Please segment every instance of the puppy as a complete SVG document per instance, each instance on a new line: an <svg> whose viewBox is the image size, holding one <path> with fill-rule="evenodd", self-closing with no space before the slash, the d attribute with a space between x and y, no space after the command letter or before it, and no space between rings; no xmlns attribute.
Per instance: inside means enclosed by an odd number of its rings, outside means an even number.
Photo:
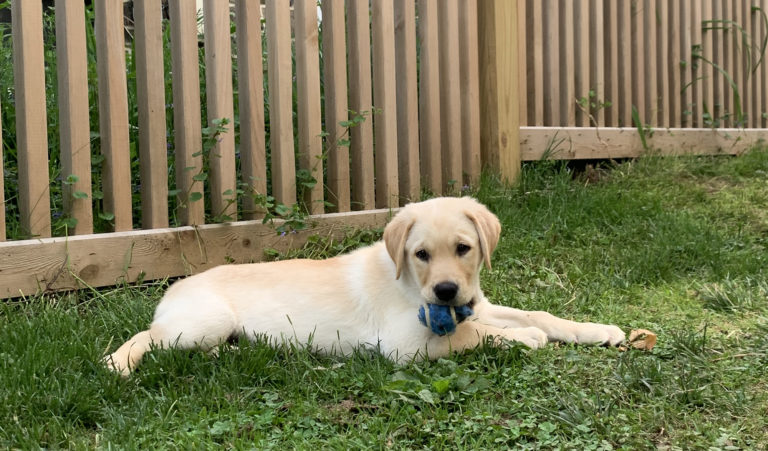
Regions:
<svg viewBox="0 0 768 451"><path fill-rule="evenodd" d="M195 348L215 352L217 346L234 336L244 335L251 339L265 335L273 344L287 341L302 345L309 344L317 352L347 354L359 347L372 347L395 361L442 357L452 352L476 347L488 337L500 344L507 340L518 341L531 348L538 348L551 341L587 344L618 345L626 336L617 326L568 321L544 312L523 311L490 303L481 291L479 274L483 264L490 269L492 253L498 242L501 228L498 218L473 198L439 198L406 205L385 228L382 242L328 260L297 260L220 266L177 282L170 287L158 306L149 329L138 333L105 359L108 368L127 376L135 368L152 345L164 348ZM418 320L418 309L425 304L434 304L471 307L475 314L459 324L452 335L439 336Z"/></svg>

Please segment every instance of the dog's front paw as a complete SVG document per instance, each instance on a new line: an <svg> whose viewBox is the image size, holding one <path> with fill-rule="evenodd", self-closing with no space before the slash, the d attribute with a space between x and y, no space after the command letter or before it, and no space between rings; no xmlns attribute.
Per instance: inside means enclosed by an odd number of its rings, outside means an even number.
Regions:
<svg viewBox="0 0 768 451"><path fill-rule="evenodd" d="M519 342L532 349L537 349L545 346L548 342L548 337L546 333L540 329L535 327L514 329L512 339Z"/></svg>
<svg viewBox="0 0 768 451"><path fill-rule="evenodd" d="M591 323L581 323L575 334L575 342L581 344L611 346L617 346L625 340L626 335L618 326L610 325Z"/></svg>
<svg viewBox="0 0 768 451"><path fill-rule="evenodd" d="M110 370L121 375L121 376L125 378L131 375L131 371L128 365L122 366L117 363L117 359L113 353L102 358L102 363Z"/></svg>

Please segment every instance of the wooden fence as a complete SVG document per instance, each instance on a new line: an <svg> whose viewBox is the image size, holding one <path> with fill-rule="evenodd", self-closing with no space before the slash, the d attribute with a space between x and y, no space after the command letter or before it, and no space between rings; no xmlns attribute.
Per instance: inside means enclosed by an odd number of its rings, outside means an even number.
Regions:
<svg viewBox="0 0 768 451"><path fill-rule="evenodd" d="M484 166L513 181L523 159L632 157L652 150L664 153L738 153L765 138L768 80L762 56L768 30L761 0L322 0L320 20L316 0L267 0L262 17L260 1L238 0L232 15L227 1L205 0L203 9L205 70L201 92L197 11L193 0L169 0L166 24L158 0L134 0L135 107L128 95L123 1L94 1L98 92L99 130L89 130L86 17L83 3L56 1L55 26L61 180L49 180L44 44L41 1L13 0L12 9L15 94L15 191L9 195L18 207L18 224L32 239L0 242L0 298L193 273L222 263L260 260L266 247L285 249L301 244L311 232L337 236L349 227L383 225L392 209L426 192L452 194L476 180ZM268 195L287 207L301 201L311 213L309 230L282 236L261 221L264 204L251 194ZM74 220L66 237L52 238L51 186L62 183L63 214ZM97 133L101 156L100 186L94 186L92 131ZM94 205L113 224L113 233L94 233ZM204 137L224 117L228 127L206 148ZM164 70L163 32L170 33L171 72ZM168 154L167 113L173 112L173 154ZM5 241L6 208L0 208L0 241ZM203 225L210 217L226 218L228 223ZM166 99L165 77L171 77L172 97ZM128 123L133 108L139 112L137 124ZM139 209L131 193L140 188ZM133 143L129 126L139 130ZM174 216L181 227L168 228Z"/></svg>
<svg viewBox="0 0 768 451"><path fill-rule="evenodd" d="M310 232L280 236L258 219L265 213L253 200L260 195L273 195L275 204L305 203L313 230L337 235L349 227L383 225L390 210L428 191L452 194L481 174L481 132L485 161L502 169L511 180L517 168L517 131L516 114L500 101L516 91L516 52L512 58L516 7L505 0L478 3L473 0L371 0L323 0L320 22L316 0L267 0L262 18L260 1L239 0L231 17L228 1L204 0L205 93L200 90L198 54L198 16L194 0L169 0L168 5L172 71L164 72L162 3L156 0L133 1L136 100L138 141L130 142L123 1L94 1L94 23L98 75L99 147L103 156L101 186L93 188L86 57L86 17L83 2L55 2L61 162L64 214L71 219L70 237L52 238L46 122L42 11L41 1L13 0L12 5L18 187L17 200L21 230L36 238L0 243L0 298L47 291L187 274L221 263L260 260L266 247L287 248L303 241ZM175 183L169 187L165 105L172 103ZM94 234L94 191L103 191L102 210L113 225L113 233ZM137 147L141 199L139 232L132 197L132 147ZM217 136L210 151L203 143L204 126L214 127L221 118L229 120L228 130ZM183 227L169 229L169 192L178 207L174 213ZM297 173L318 181L297 191ZM211 216L225 217L228 224L201 226ZM172 99L165 98L164 79L172 77ZM236 86L233 82L233 57L237 63ZM0 230L6 231L5 219L0 215ZM480 57L487 70L480 74Z"/></svg>

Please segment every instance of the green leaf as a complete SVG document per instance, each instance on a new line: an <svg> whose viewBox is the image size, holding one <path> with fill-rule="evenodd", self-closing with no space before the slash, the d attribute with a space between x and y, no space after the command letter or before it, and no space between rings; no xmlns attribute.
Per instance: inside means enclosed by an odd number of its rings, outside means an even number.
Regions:
<svg viewBox="0 0 768 451"><path fill-rule="evenodd" d="M168 192L169 197L173 197L178 196L181 192L181 190L179 189L173 189Z"/></svg>
<svg viewBox="0 0 768 451"><path fill-rule="evenodd" d="M86 199L88 198L88 194L82 191L76 191L72 193L73 198L78 199Z"/></svg>
<svg viewBox="0 0 768 451"><path fill-rule="evenodd" d="M451 384L450 379L442 379L438 380L432 381L432 386L437 393L442 395L448 392L450 388Z"/></svg>
<svg viewBox="0 0 768 451"><path fill-rule="evenodd" d="M207 180L208 176L208 174L206 173L199 173L201 174L194 175L193 178L194 181L203 181Z"/></svg>
<svg viewBox="0 0 768 451"><path fill-rule="evenodd" d="M275 211L278 215L283 216L285 216L289 214L292 210L291 208L287 206L282 204L279 204L275 206Z"/></svg>
<svg viewBox="0 0 768 451"><path fill-rule="evenodd" d="M114 220L114 214L110 212L102 212L98 214L98 217L106 221L110 221Z"/></svg>
<svg viewBox="0 0 768 451"><path fill-rule="evenodd" d="M189 196L189 201L192 202L198 201L202 199L203 198L203 194L199 192L191 192Z"/></svg>

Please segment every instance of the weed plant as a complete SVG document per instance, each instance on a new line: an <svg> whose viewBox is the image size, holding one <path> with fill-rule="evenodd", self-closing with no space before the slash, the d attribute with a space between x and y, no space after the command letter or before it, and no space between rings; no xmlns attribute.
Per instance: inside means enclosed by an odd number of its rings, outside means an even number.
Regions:
<svg viewBox="0 0 768 451"><path fill-rule="evenodd" d="M488 297L498 303L572 318L619 324L623 329L646 328L658 333L660 343L650 352L553 344L535 352L513 345L504 349L486 347L437 361L397 365L374 353L361 351L348 358L317 355L299 346L272 347L240 340L215 358L194 352L152 350L134 376L125 380L105 370L98 360L148 323L168 281L2 302L0 311L0 448L244 448L355 449L359 448L560 449L766 449L768 442L763 420L768 406L768 312L765 283L768 254L768 150L756 150L740 157L649 158L598 167L599 177L586 178L564 163L544 162L525 164L519 184L507 187L487 175L475 195L500 216L504 230L490 271L483 271L482 284ZM305 248L286 255L268 252L270 258L326 258L378 239L381 231L352 231L343 241L311 240Z"/></svg>

